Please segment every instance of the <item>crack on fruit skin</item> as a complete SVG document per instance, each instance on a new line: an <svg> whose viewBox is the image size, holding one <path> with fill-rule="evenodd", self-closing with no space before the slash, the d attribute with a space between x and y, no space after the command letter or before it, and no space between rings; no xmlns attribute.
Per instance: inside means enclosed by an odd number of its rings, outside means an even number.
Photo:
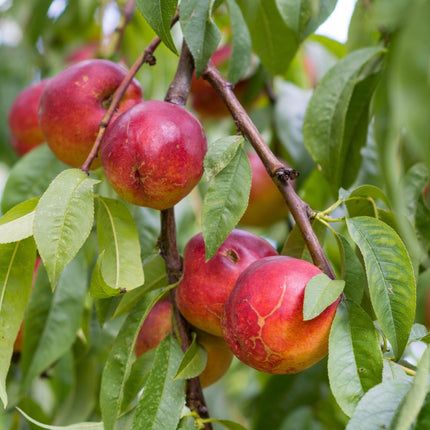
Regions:
<svg viewBox="0 0 430 430"><path fill-rule="evenodd" d="M221 252L219 253L224 256L232 262L232 263L237 264L239 263L240 259L239 255L238 254L235 250L231 248Z"/></svg>
<svg viewBox="0 0 430 430"><path fill-rule="evenodd" d="M250 308L255 314L257 317L257 323L259 328L258 335L249 337L249 341L253 342L252 349L256 349L257 342L261 342L262 345L266 354L265 358L261 361L262 363L266 362L276 366L277 362L282 361L282 355L273 351L268 347L263 338L262 333L267 318L268 318L274 314L282 305L283 300L286 292L286 277L284 283L281 287L282 291L278 301L270 312L265 316L261 316L259 312L251 303L248 299L244 299L244 303L247 303Z"/></svg>

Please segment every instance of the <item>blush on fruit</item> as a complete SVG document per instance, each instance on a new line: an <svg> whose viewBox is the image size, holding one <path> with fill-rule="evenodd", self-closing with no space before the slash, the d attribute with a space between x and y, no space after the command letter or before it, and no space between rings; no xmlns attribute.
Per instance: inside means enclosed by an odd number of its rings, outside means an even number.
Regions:
<svg viewBox="0 0 430 430"><path fill-rule="evenodd" d="M39 122L49 147L59 160L73 167L80 167L85 161L93 145L99 130L100 124L109 107L113 94L127 74L126 70L115 63L107 60L91 59L71 65L49 81L41 95L39 109ZM114 115L113 119L132 106L142 101L142 91L139 82L133 79L120 102ZM97 157L92 164L91 168L100 167L101 161Z"/></svg>
<svg viewBox="0 0 430 430"><path fill-rule="evenodd" d="M290 374L299 372L315 364L328 353L328 341L331 325L335 314L339 299L312 320L303 321L303 303L306 284L313 277L322 271L308 261L282 256L262 258L250 265L239 277L225 304L221 323L223 336L235 355L244 363L260 371L275 374Z"/></svg>
<svg viewBox="0 0 430 430"><path fill-rule="evenodd" d="M38 119L38 110L41 93L49 81L49 79L44 79L23 89L16 97L9 110L8 119L8 123L11 135L10 138L12 146L17 155L21 156L43 143L45 141L45 137L40 127Z"/></svg>
<svg viewBox="0 0 430 430"><path fill-rule="evenodd" d="M248 226L262 227L269 226L281 220L286 218L289 212L288 207L277 187L269 175L264 165L256 153L248 153L248 158L251 166L252 178L249 201L247 208L239 223Z"/></svg>
<svg viewBox="0 0 430 430"><path fill-rule="evenodd" d="M201 233L190 239L184 250L184 263L183 276L177 287L176 296L178 308L184 317L196 327L214 335L221 336L220 320L225 302L241 272L253 262L263 257L277 255L277 251L265 240L245 230L234 229L212 258L205 262L205 245Z"/></svg>
<svg viewBox="0 0 430 430"><path fill-rule="evenodd" d="M136 205L162 210L172 207L186 196L198 184L203 172L203 160L207 150L207 142L205 132L199 121L189 112L180 106L162 101L153 100L142 102L125 112L115 120L108 129L101 150L101 158L104 171L109 182L123 200Z"/></svg>

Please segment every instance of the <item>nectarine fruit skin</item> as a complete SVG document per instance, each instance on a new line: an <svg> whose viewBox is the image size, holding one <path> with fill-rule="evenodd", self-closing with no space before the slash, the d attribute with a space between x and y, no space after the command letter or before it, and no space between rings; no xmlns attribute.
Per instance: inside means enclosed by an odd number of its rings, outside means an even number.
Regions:
<svg viewBox="0 0 430 430"><path fill-rule="evenodd" d="M318 316L308 321L303 321L303 307L304 293L307 282L314 276L321 273L317 267L306 261L283 256L264 258L250 265L239 277L224 307L221 324L223 336L235 355L244 363L260 371L275 374L290 374L299 372L314 365L327 354L329 333L338 302L333 303Z"/></svg>
<svg viewBox="0 0 430 430"><path fill-rule="evenodd" d="M50 79L43 79L23 89L15 98L9 110L8 119L8 123L11 134L10 139L11 144L17 155L21 156L43 143L45 138L38 121L38 110L41 93Z"/></svg>
<svg viewBox="0 0 430 430"><path fill-rule="evenodd" d="M136 205L162 210L173 206L186 196L198 184L203 172L203 160L207 150L206 134L199 121L183 107L162 101L152 100L140 103L119 116L107 131L101 150L102 165L109 182L123 200Z"/></svg>
<svg viewBox="0 0 430 430"><path fill-rule="evenodd" d="M41 94L39 109L39 122L49 147L58 159L71 167L80 167L85 161L92 148L98 133L101 122L106 113L111 101L113 94L127 74L125 69L111 61L99 59L91 59L71 65L53 77ZM142 101L142 91L139 82L133 79L120 102L114 115L113 119L130 107ZM91 168L96 168L101 166L100 158L96 158L92 164Z"/></svg>
<svg viewBox="0 0 430 430"><path fill-rule="evenodd" d="M190 239L184 250L184 263L183 276L177 287L176 294L177 304L180 311L185 318L196 327L207 332L218 336L222 336L220 321L224 305L228 296L241 272L252 263L260 258L272 255L277 255L277 251L265 240L245 230L234 229L212 258L205 262L205 244L201 233Z"/></svg>

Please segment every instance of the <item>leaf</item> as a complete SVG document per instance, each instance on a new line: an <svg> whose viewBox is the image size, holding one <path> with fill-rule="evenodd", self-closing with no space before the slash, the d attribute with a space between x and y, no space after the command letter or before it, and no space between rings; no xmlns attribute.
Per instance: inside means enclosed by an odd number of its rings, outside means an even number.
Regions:
<svg viewBox="0 0 430 430"><path fill-rule="evenodd" d="M331 280L326 274L322 273L315 276L309 280L306 286L305 291L303 307L303 320L310 320L316 317L328 307L337 300L342 292L346 282L342 280Z"/></svg>
<svg viewBox="0 0 430 430"><path fill-rule="evenodd" d="M92 297L97 298L107 298L120 295L122 290L118 289L112 288L104 281L101 271L101 267L103 262L104 253L104 249L99 255L96 263L92 273L90 284L90 293Z"/></svg>
<svg viewBox="0 0 430 430"><path fill-rule="evenodd" d="M37 376L63 355L73 344L80 326L84 308L84 301L86 293L88 269L83 253L79 253L65 268L59 280L56 290L53 294L43 266L39 267L33 293L30 298L23 328L23 346L21 359L23 375L21 390L25 391L33 380Z"/></svg>
<svg viewBox="0 0 430 430"><path fill-rule="evenodd" d="M372 321L362 308L353 302L347 300L341 302L337 309L330 333L329 342L328 371L330 388L338 404L346 415L351 416L358 402L368 390L382 381L383 359L375 328Z"/></svg>
<svg viewBox="0 0 430 430"><path fill-rule="evenodd" d="M254 52L258 55L265 68L272 74L284 74L286 71L298 48L298 42L293 31L286 26L277 8L274 0L236 0L241 9L247 25L249 29L252 29L251 35Z"/></svg>
<svg viewBox="0 0 430 430"><path fill-rule="evenodd" d="M347 298L353 300L356 304L360 304L362 300L364 292L364 288L366 281L365 271L360 261L356 255L354 250L348 241L342 234L338 233L336 236L340 252L342 263L342 271L341 278L345 280L345 285L344 292Z"/></svg>
<svg viewBox="0 0 430 430"><path fill-rule="evenodd" d="M244 150L240 149L236 154L228 165L219 173L215 177L210 184L203 201L202 214L202 231L206 248L206 259L211 258L215 253L241 218L246 209L248 202L251 183L251 170L248 158Z"/></svg>
<svg viewBox="0 0 430 430"><path fill-rule="evenodd" d="M387 207L389 209L391 208L390 203L384 192L379 188L375 186L366 184L367 185L362 185L354 189L349 195L349 199L360 197L366 198L374 200L381 200Z"/></svg>
<svg viewBox="0 0 430 430"><path fill-rule="evenodd" d="M196 377L202 373L206 366L207 362L207 353L205 349L197 343L196 339L196 335L193 331L192 341L190 346L183 357L176 373L173 379L188 379Z"/></svg>
<svg viewBox="0 0 430 430"><path fill-rule="evenodd" d="M135 305L147 292L167 286L168 284L164 259L160 254L154 254L149 257L143 262L143 266L145 274L145 280L144 285L128 292L124 294L114 313L113 318L123 315L131 311Z"/></svg>
<svg viewBox="0 0 430 430"><path fill-rule="evenodd" d="M136 6L151 27L164 43L173 53L178 54L170 32L171 21L175 14L178 1L176 0L136 0Z"/></svg>
<svg viewBox="0 0 430 430"><path fill-rule="evenodd" d="M231 23L232 33L232 50L227 77L228 81L234 84L244 75L250 63L252 54L252 42L250 33L240 9L234 0L227 0L227 4Z"/></svg>
<svg viewBox="0 0 430 430"><path fill-rule="evenodd" d="M118 200L111 199L97 196L97 236L100 253L104 252L103 258L100 263L101 267L101 274L107 285L114 289L123 289L130 290L143 284L144 280L143 268L140 258L140 246L138 234L134 221L129 211L125 205Z"/></svg>
<svg viewBox="0 0 430 430"><path fill-rule="evenodd" d="M428 380L430 372L430 347L428 345L421 358L413 380L412 385L409 391L406 395L397 412L394 420L391 427L395 430L409 430L417 418L422 406L423 406L428 390Z"/></svg>
<svg viewBox="0 0 430 430"><path fill-rule="evenodd" d="M27 414L21 409L17 407L17 409L27 420L40 427L45 429L52 430L103 430L103 422L86 422L65 426L54 426L41 423L31 417Z"/></svg>
<svg viewBox="0 0 430 430"><path fill-rule="evenodd" d="M35 208L38 202L39 198L33 198L33 199L23 202L8 211L0 220L0 243L5 243L16 242L27 238L33 235L33 223L35 212Z"/></svg>
<svg viewBox="0 0 430 430"><path fill-rule="evenodd" d="M20 242L4 244L0 244L0 399L6 409L8 400L6 389L6 379L10 364L13 352L13 347L23 319L25 310L30 293L36 257L36 249L34 241L31 237Z"/></svg>
<svg viewBox="0 0 430 430"><path fill-rule="evenodd" d="M236 422L230 420L226 420L213 418L208 418L210 419L205 420L205 422L212 422L220 424L224 427L230 430L246 430L246 428L240 424Z"/></svg>
<svg viewBox="0 0 430 430"><path fill-rule="evenodd" d="M3 193L1 204L2 212L6 212L18 204L32 198L40 196L46 189L52 180L63 170L68 166L62 163L55 157L46 144L42 144L25 155L14 165L9 174Z"/></svg>
<svg viewBox="0 0 430 430"><path fill-rule="evenodd" d="M213 21L211 16L212 0L182 0L180 6L180 23L183 34L194 60L196 72L196 78L200 77L206 68L208 62L218 45L221 39L221 32Z"/></svg>
<svg viewBox="0 0 430 430"><path fill-rule="evenodd" d="M332 186L335 192L342 186L346 188L351 186L356 177L361 164L360 150L366 141L367 133L369 104L377 81L382 52L381 48L365 48L351 53L342 59L328 71L314 92L309 102L305 117L303 129L305 146L314 160L321 168L323 174Z"/></svg>
<svg viewBox="0 0 430 430"><path fill-rule="evenodd" d="M175 380L174 377L183 356L183 352L175 339L171 335L167 335L156 349L154 360L154 364L145 386L142 396L137 406L135 417L133 423L133 429L138 430L156 430L175 429L178 425L185 400L185 380Z"/></svg>
<svg viewBox="0 0 430 430"><path fill-rule="evenodd" d="M319 27L328 17L336 6L337 0L276 0L277 7L284 21L288 26L292 30L295 32L297 38L302 41Z"/></svg>
<svg viewBox="0 0 430 430"><path fill-rule="evenodd" d="M391 428L390 426L396 413L397 409L409 390L411 385L411 381L405 377L400 379L388 380L379 384L371 389L366 393L358 404L351 418L346 427L346 430L379 430L385 428Z"/></svg>
<svg viewBox="0 0 430 430"><path fill-rule="evenodd" d="M368 217L358 217L347 220L347 226L351 237L358 246L363 256L372 305L383 332L388 339L393 349L394 356L399 359L406 345L415 315L415 279L412 265L406 249L400 238L394 230L379 220Z"/></svg>
<svg viewBox="0 0 430 430"><path fill-rule="evenodd" d="M154 304L162 298L167 289L160 289L147 293L136 305L126 318L113 344L106 361L102 376L100 394L100 405L103 421L105 426L105 430L113 430L115 422L118 419L124 394L124 390L132 365L135 360L135 354L134 349L138 333L144 321Z"/></svg>
<svg viewBox="0 0 430 430"><path fill-rule="evenodd" d="M53 289L55 289L62 271L66 265L70 262L85 242L92 228L94 216L93 185L99 181L88 178L86 174L78 169L69 169L60 173L54 180L40 199L36 209L34 221L34 235L39 253L46 269Z"/></svg>

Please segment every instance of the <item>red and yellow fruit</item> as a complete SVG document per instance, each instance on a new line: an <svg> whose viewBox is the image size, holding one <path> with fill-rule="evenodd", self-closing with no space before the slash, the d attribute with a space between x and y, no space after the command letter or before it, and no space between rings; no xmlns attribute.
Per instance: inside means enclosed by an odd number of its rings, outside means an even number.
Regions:
<svg viewBox="0 0 430 430"><path fill-rule="evenodd" d="M315 364L328 353L328 337L337 306L338 300L312 320L303 321L303 309L304 293L307 282L313 277L321 272L317 267L306 261L283 256L262 258L250 265L239 277L225 305L221 323L223 336L235 355L246 364L260 371L276 374L290 374L299 372Z"/></svg>
<svg viewBox="0 0 430 430"><path fill-rule="evenodd" d="M218 336L222 336L220 324L221 317L225 303L239 275L253 262L263 257L277 255L277 251L265 240L244 230L234 229L212 258L206 262L205 253L205 246L202 234L195 235L186 245L184 251L184 265L183 276L177 287L176 297L179 310L186 319L197 328Z"/></svg>

